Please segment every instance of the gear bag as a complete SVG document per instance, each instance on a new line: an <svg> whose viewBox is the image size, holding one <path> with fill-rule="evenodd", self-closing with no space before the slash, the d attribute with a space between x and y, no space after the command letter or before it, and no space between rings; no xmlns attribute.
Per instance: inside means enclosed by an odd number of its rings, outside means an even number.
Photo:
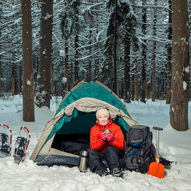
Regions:
<svg viewBox="0 0 191 191"><path fill-rule="evenodd" d="M122 164L125 170L126 169L132 171L138 171L136 172L146 173L148 170L149 166L151 162L155 161L155 148L152 142L152 133L149 128L149 127L141 125L133 125L129 130L126 136L126 142L125 151L124 155L122 159Z"/></svg>

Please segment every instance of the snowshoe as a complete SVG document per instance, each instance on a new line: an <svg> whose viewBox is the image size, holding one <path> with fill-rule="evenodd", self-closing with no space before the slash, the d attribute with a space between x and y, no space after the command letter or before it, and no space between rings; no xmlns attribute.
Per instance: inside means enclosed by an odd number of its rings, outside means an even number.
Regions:
<svg viewBox="0 0 191 191"><path fill-rule="evenodd" d="M28 148L31 136L29 131L27 127L22 127L21 126L19 135L16 140L15 145L14 155L13 155L15 163L19 164L22 160L22 162L25 160L26 156L26 152ZM20 135L22 134L20 133L24 130L26 134L26 136L25 137Z"/></svg>
<svg viewBox="0 0 191 191"><path fill-rule="evenodd" d="M4 127L3 128L7 130L8 128L9 132L9 136L7 133L3 132L1 132L2 129L0 128L0 158L3 158L11 155L12 145L12 131L9 126L8 126L4 124L0 124L0 127Z"/></svg>

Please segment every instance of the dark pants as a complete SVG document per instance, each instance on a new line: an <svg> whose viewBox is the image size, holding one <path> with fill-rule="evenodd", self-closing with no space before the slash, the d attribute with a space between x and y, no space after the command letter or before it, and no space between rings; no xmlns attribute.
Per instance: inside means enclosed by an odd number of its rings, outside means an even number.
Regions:
<svg viewBox="0 0 191 191"><path fill-rule="evenodd" d="M107 147L104 154L100 152L96 151L92 149L89 149L89 157L88 164L91 171L95 171L98 168L105 168L107 167L111 169L116 167L120 167L120 162L119 158L123 155L123 152L119 150L112 146L108 146L110 147Z"/></svg>

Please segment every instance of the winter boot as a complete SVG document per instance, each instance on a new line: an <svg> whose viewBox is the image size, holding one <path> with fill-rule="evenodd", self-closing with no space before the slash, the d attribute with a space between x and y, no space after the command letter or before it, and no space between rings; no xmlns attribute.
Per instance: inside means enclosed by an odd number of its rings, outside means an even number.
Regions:
<svg viewBox="0 0 191 191"><path fill-rule="evenodd" d="M123 177L123 173L119 167L114 167L116 168L112 168L111 171L112 176L119 177Z"/></svg>
<svg viewBox="0 0 191 191"><path fill-rule="evenodd" d="M105 176L109 174L109 173L106 168L101 167L97 167L95 170L95 173L101 176Z"/></svg>

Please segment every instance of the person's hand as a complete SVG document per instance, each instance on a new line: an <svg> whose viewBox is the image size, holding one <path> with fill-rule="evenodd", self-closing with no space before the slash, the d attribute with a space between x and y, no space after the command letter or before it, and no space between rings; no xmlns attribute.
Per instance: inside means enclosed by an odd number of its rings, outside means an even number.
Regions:
<svg viewBox="0 0 191 191"><path fill-rule="evenodd" d="M110 142L111 142L115 139L114 138L112 131L108 131L106 135L107 140Z"/></svg>
<svg viewBox="0 0 191 191"><path fill-rule="evenodd" d="M101 136L100 134L100 139L103 141L105 141L107 137L107 135L105 131L102 131Z"/></svg>

